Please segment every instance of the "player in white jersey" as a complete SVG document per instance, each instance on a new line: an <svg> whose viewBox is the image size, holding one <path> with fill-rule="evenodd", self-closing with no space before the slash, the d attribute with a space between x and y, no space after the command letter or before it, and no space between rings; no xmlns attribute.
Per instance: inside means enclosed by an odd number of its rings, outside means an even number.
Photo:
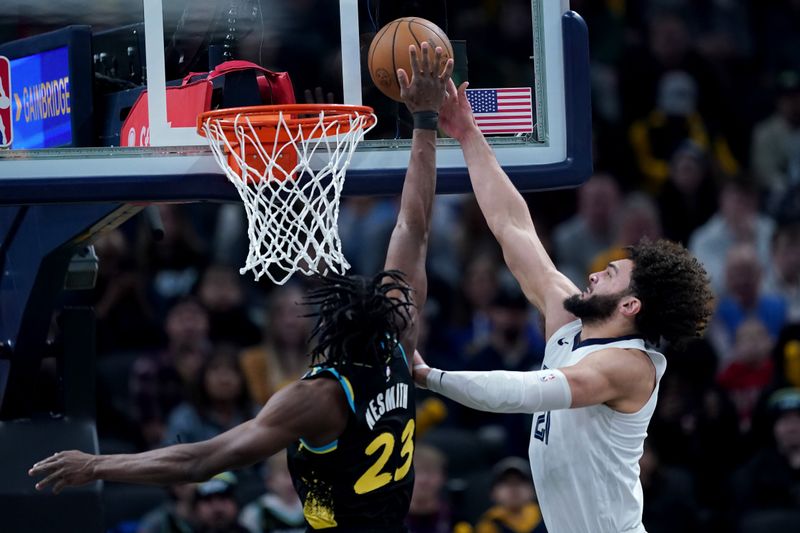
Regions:
<svg viewBox="0 0 800 533"><path fill-rule="evenodd" d="M550 533L598 533L645 532L642 522L643 503L638 464L651 415L655 408L659 381L666 368L665 358L650 346L661 341L673 342L702 333L710 313L711 294L708 277L701 264L681 246L667 241L645 242L629 248L630 258L611 262L603 271L590 274L588 287L582 293L567 277L557 271L539 239L525 201L506 176L475 123L465 93L466 83L457 89L449 83L450 97L440 112L440 126L462 146L476 198L490 228L503 249L504 259L528 298L544 315L547 342L542 370L526 372L446 372L429 368L417 353L415 357L415 382L472 408L494 412L535 414L529 450L533 476L546 527Z"/></svg>

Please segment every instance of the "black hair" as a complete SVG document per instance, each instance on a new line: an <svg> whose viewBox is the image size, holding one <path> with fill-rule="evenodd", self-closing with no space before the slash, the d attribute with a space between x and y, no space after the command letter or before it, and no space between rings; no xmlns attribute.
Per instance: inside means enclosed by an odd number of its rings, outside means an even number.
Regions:
<svg viewBox="0 0 800 533"><path fill-rule="evenodd" d="M305 316L317 317L317 322L310 336L310 343L317 342L311 350L312 364L322 363L333 366L338 366L356 362L367 365L384 365L390 353L387 341L394 345L411 320L410 309L414 305L411 298L411 288L406 282L402 272L395 270L380 271L371 278L353 275L345 276L334 274L317 278L322 285L309 291L303 303L307 305L317 306L317 311ZM395 291L399 292L398 296L388 295Z"/></svg>
<svg viewBox="0 0 800 533"><path fill-rule="evenodd" d="M642 303L641 311L636 315L635 323L638 331L650 342L657 343L662 338L671 343L678 343L701 335L710 317L713 298L708 275L700 262L681 245L667 240L650 241L644 240L638 244L627 248L634 265L630 285L632 292Z"/></svg>

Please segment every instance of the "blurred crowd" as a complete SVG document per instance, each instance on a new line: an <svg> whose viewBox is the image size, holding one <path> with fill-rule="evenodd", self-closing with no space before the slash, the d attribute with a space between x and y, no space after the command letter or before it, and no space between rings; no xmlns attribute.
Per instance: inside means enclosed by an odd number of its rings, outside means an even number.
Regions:
<svg viewBox="0 0 800 533"><path fill-rule="evenodd" d="M625 255L625 247L643 238L668 238L684 243L707 267L716 295L716 310L705 337L681 346L663 346L669 362L640 466L645 500L644 523L650 533L709 531L799 531L800 503L800 0L572 0L571 6L587 20L591 44L595 174L581 189L526 194L537 228L561 271L583 288L590 273ZM299 303L309 282L298 277L281 288L238 275L248 247L243 207L235 205L159 205L165 231L160 241L142 220L133 220L96 242L101 272L90 299L97 312L98 386L98 429L103 453L130 452L209 438L251 417L276 391L305 372L310 323ZM471 195L437 197L429 262L430 291L420 349L431 365L447 369L538 369L545 347L540 318L514 283ZM530 417L478 413L418 392L417 478L408 524L412 533L544 531L527 463ZM111 518L115 532L302 532L302 510L288 478L284 457L278 456L250 470L224 474L204 483L126 496L126 507ZM398 207L396 198L352 197L343 200L338 229L354 274L371 274L381 268ZM497 30L483 46L468 46L470 65L489 65L496 83L519 83L518 74L491 60L508 47L530 48L530 35L515 30L514 19L531 5L525 1L466 0L448 29L452 36L471 22L469 5L490 4Z"/></svg>

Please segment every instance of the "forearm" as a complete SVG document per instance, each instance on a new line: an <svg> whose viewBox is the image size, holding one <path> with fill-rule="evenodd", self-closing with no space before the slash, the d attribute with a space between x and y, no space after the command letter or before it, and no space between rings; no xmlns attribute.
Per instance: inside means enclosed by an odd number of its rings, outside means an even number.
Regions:
<svg viewBox="0 0 800 533"><path fill-rule="evenodd" d="M414 301L419 307L424 302L426 291L425 259L428 246L436 179L436 157L435 152L436 132L432 130L415 129L413 133L412 154L403 189L399 215L390 240L385 267L389 269L396 269L405 273L408 282L415 291Z"/></svg>
<svg viewBox="0 0 800 533"><path fill-rule="evenodd" d="M519 227L532 226L530 212L525 201L501 167L498 162L493 151L481 132L475 127L459 140L469 172L470 178L475 195L484 216L492 232L498 239L502 238L502 231L510 224Z"/></svg>
<svg viewBox="0 0 800 533"><path fill-rule="evenodd" d="M529 413L570 408L572 400L571 390L566 378L562 372L556 369L525 372L495 371L485 372L474 372L464 371L454 372L431 369L427 376L427 387L431 390L473 409L498 413Z"/></svg>
<svg viewBox="0 0 800 533"><path fill-rule="evenodd" d="M416 237L424 237L429 232L436 184L436 130L413 129L412 151L401 198L400 211L398 217L398 225L402 225L406 231L416 233Z"/></svg>
<svg viewBox="0 0 800 533"><path fill-rule="evenodd" d="M205 480L211 474L203 471L201 459L204 455L200 444L180 444L146 452L135 454L101 455L95 456L92 465L95 479L129 483L163 485Z"/></svg>

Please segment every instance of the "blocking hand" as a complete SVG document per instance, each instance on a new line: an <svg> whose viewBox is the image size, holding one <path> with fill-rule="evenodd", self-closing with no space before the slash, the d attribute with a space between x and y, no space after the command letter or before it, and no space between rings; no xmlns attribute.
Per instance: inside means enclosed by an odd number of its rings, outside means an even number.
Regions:
<svg viewBox="0 0 800 533"><path fill-rule="evenodd" d="M429 43L423 41L420 52L421 58L419 58L416 46L410 44L409 51L412 75L410 81L407 73L402 69L398 69L397 75L401 91L401 97L411 113L423 111L438 111L446 97L446 88L452 74L454 66L453 59L449 58L441 68L443 51L441 47L437 47L433 52Z"/></svg>

